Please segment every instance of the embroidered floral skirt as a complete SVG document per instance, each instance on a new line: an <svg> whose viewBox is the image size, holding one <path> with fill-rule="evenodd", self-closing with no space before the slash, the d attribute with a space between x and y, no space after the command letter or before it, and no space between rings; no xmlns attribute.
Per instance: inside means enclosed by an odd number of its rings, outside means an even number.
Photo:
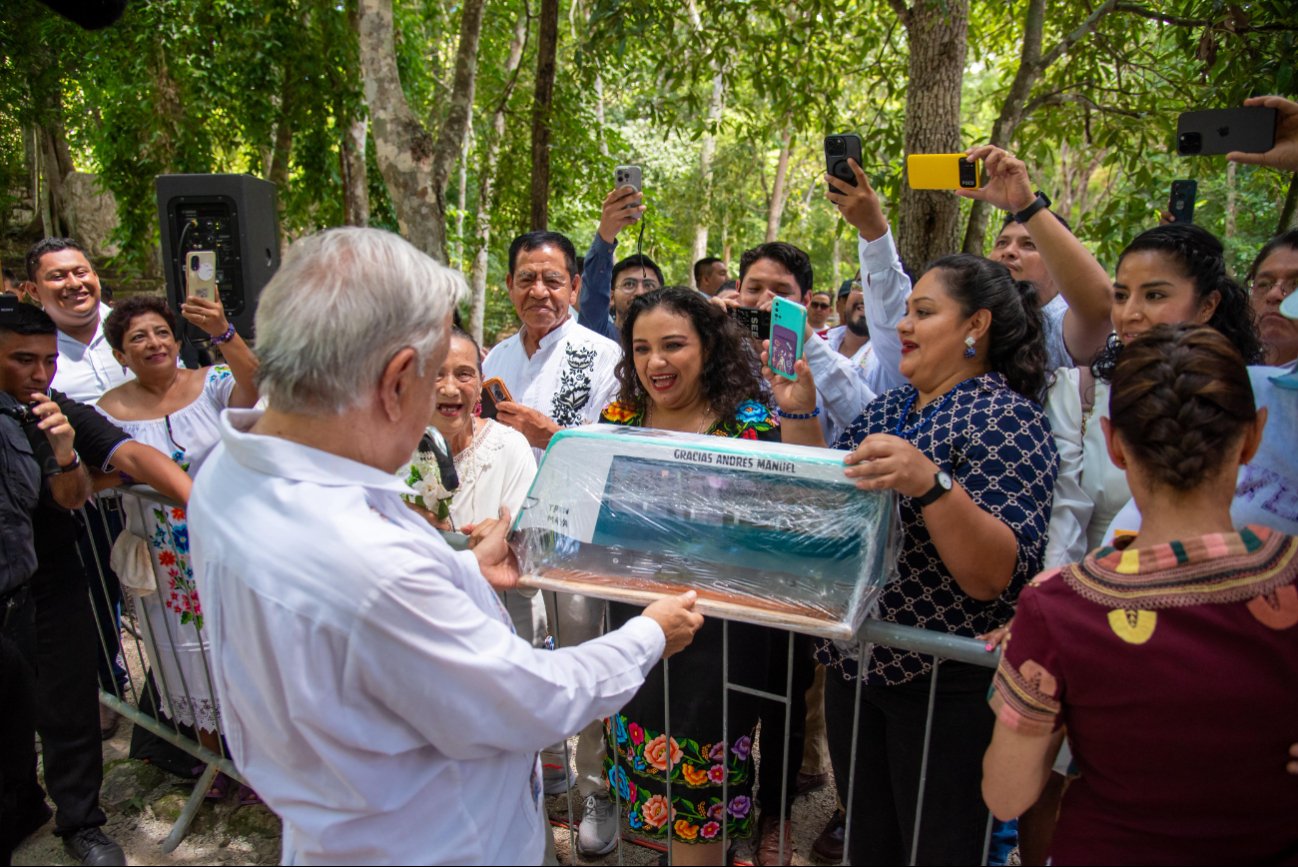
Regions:
<svg viewBox="0 0 1298 867"><path fill-rule="evenodd" d="M752 796L755 782L752 742L759 717L759 704L749 696L731 691L728 700L728 718L723 719L723 623L709 618L688 648L670 658L668 666L672 710L670 742L665 733L663 663L654 666L640 691L622 711L607 720L607 741L614 749L605 762L608 778L631 832L654 839L672 838L685 844L722 842L722 822L729 840L750 836L754 823ZM768 657L768 630L744 624L729 624L730 682L763 687ZM639 609L614 604L610 613L615 627L639 613ZM667 785L670 758L670 805Z"/></svg>

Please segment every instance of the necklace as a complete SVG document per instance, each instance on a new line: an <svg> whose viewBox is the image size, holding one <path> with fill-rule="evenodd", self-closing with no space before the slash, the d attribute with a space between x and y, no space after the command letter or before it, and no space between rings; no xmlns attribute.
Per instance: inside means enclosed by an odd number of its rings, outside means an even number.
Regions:
<svg viewBox="0 0 1298 867"><path fill-rule="evenodd" d="M711 411L706 411L700 424L695 432L699 434L705 434L712 428L715 422ZM651 402L646 405L643 419L645 427L653 427L650 418L654 406Z"/></svg>
<svg viewBox="0 0 1298 867"><path fill-rule="evenodd" d="M950 402L965 383L973 380L965 380L954 387L945 394L935 407L924 407L919 410L920 420L910 427L905 426L906 422L919 395L918 390L910 397L902 410L900 418L894 430L894 435L908 440L928 426L936 417Z"/></svg>

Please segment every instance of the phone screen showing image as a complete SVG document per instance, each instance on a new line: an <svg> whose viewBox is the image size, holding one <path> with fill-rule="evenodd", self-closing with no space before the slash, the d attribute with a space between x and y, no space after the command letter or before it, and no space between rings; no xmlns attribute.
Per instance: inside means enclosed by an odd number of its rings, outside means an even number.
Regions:
<svg viewBox="0 0 1298 867"><path fill-rule="evenodd" d="M776 373L789 379L795 379L794 364L803 354L803 336L806 324L806 308L801 305L776 297L771 311L772 323L770 328L769 365Z"/></svg>

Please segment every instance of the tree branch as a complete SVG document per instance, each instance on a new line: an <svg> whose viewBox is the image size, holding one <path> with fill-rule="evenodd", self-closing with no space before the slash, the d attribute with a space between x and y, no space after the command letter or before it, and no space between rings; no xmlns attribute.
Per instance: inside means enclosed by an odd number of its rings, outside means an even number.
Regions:
<svg viewBox="0 0 1298 867"><path fill-rule="evenodd" d="M1093 11L1079 26L1069 33L1041 57L1041 70L1046 69L1072 48L1075 44L1095 30L1101 19L1117 8L1120 4L1115 0L1107 0Z"/></svg>
<svg viewBox="0 0 1298 867"><path fill-rule="evenodd" d="M454 86L450 101L450 107L439 131L434 151L431 172L434 189L444 190L452 166L462 152L473 105L477 58L485 0L468 0L464 3L454 77Z"/></svg>
<svg viewBox="0 0 1298 867"><path fill-rule="evenodd" d="M1298 32L1298 25L1278 23L1274 24L1252 25L1247 24L1228 26L1222 21L1202 18L1190 18L1166 14L1134 3L1118 2L1115 7L1115 11L1131 14L1168 24L1183 27L1209 27L1237 34L1252 32Z"/></svg>
<svg viewBox="0 0 1298 867"><path fill-rule="evenodd" d="M896 14L898 18L904 26L909 27L911 18L911 9L905 5L904 0L888 0L889 4Z"/></svg>

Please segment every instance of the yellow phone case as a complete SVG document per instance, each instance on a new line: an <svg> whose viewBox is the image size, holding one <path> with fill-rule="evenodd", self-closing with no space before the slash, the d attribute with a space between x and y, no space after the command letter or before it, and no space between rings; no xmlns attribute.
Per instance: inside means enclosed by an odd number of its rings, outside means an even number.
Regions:
<svg viewBox="0 0 1298 867"><path fill-rule="evenodd" d="M977 188L983 186L982 165L981 160L971 164L967 162L963 153L955 154L914 154L907 156L907 174L909 186L913 189L948 190ZM965 174L962 179L962 166Z"/></svg>

